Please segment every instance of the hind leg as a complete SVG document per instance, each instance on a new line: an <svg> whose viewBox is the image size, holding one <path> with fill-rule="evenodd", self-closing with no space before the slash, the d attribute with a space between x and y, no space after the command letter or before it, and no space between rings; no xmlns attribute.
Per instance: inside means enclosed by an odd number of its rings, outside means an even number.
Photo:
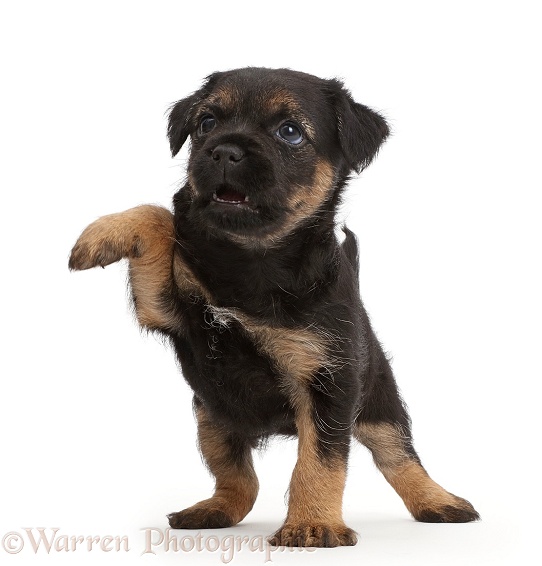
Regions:
<svg viewBox="0 0 542 566"><path fill-rule="evenodd" d="M416 520L424 522L469 522L479 519L479 515L468 501L450 493L443 488L431 478L421 464L411 445L411 438L399 425L386 422L357 422L354 433L355 438L371 450L375 463L386 479L402 499L407 508Z"/></svg>
<svg viewBox="0 0 542 566"><path fill-rule="evenodd" d="M399 495L414 518L419 521L436 523L445 522L459 523L473 521L479 519L479 515L468 501L450 493L433 481L421 464L412 444L409 418L399 395L391 370L386 362L383 369L366 396L364 407L356 421L353 433L355 438L367 447L372 453L374 461L386 479Z"/></svg>

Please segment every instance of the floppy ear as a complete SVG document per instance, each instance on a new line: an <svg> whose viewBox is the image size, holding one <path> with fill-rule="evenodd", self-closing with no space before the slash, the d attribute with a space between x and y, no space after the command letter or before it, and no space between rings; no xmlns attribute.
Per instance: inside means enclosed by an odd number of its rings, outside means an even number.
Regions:
<svg viewBox="0 0 542 566"><path fill-rule="evenodd" d="M333 80L335 95L335 106L337 115L339 140L341 148L349 166L359 173L369 165L390 133L389 127L385 120L380 114L361 104L355 102L350 94L339 81Z"/></svg>
<svg viewBox="0 0 542 566"><path fill-rule="evenodd" d="M196 93L173 104L169 113L167 133L169 140L172 158L178 153L185 142L190 132L190 121L192 108L199 99Z"/></svg>
<svg viewBox="0 0 542 566"><path fill-rule="evenodd" d="M208 95L220 77L226 73L220 72L214 72L206 78L202 87L197 91L188 97L178 101L171 106L169 113L167 134L169 139L171 152L173 157L178 153L185 142L190 132L190 121L192 117L192 110L194 106Z"/></svg>

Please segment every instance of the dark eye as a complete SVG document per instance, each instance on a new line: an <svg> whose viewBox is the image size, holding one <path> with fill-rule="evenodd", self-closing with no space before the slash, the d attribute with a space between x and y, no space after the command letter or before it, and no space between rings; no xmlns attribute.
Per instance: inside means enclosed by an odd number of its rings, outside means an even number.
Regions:
<svg viewBox="0 0 542 566"><path fill-rule="evenodd" d="M200 133L205 134L206 134L213 130L216 125L216 120L213 116L209 115L204 115L200 120L199 129Z"/></svg>
<svg viewBox="0 0 542 566"><path fill-rule="evenodd" d="M277 134L279 137L291 144L296 145L300 144L303 140L303 135L301 129L295 124L291 122L286 122L278 128Z"/></svg>

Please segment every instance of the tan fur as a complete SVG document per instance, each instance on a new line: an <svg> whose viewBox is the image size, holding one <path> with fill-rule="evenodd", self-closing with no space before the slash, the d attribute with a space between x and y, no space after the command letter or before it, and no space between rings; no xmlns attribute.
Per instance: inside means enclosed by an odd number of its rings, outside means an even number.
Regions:
<svg viewBox="0 0 542 566"><path fill-rule="evenodd" d="M400 465L409 460L409 456L405 450L404 439L399 429L395 426L389 423L359 423L354 430L354 436L371 451L375 462L379 468L386 467L392 467Z"/></svg>
<svg viewBox="0 0 542 566"><path fill-rule="evenodd" d="M240 99L238 91L233 85L222 85L212 92L205 101L206 104L219 106L224 112L233 112Z"/></svg>
<svg viewBox="0 0 542 566"><path fill-rule="evenodd" d="M345 525L342 516L342 500L346 477L346 462L339 457L329 460L323 460L318 453L317 435L312 414L312 404L306 388L305 393L296 395L296 423L299 438L297 463L294 469L290 485L288 514L284 524L271 539L273 544L292 546L328 546L351 545L356 543L355 533Z"/></svg>
<svg viewBox="0 0 542 566"><path fill-rule="evenodd" d="M266 240L267 243L279 241L285 236L292 232L302 221L311 216L318 210L332 191L334 182L334 171L332 166L327 160L319 159L316 165L314 176L310 184L297 187L294 192L288 199L286 205L289 211L286 223L280 228L268 236Z"/></svg>
<svg viewBox="0 0 542 566"><path fill-rule="evenodd" d="M171 212L161 207L149 205L145 205L130 209L126 211L101 217L86 228L81 235L72 250L69 265L71 269L87 269L97 266L105 266L126 257L134 258L139 256L146 251L153 253L152 249L157 243L162 246L161 238L165 238L171 245L173 241L173 225ZM154 233L155 229L160 233L158 239Z"/></svg>
<svg viewBox="0 0 542 566"><path fill-rule="evenodd" d="M216 480L215 491L211 498L198 503L185 511L202 510L214 511L219 510L231 517L232 524L236 524L244 518L252 508L258 492L258 481L254 469L252 459L249 452L243 461L235 464L231 462L231 449L227 439L227 434L210 420L204 408L200 406L197 410L198 430L198 439L201 452L206 464Z"/></svg>
<svg viewBox="0 0 542 566"><path fill-rule="evenodd" d="M312 330L297 328L272 327L261 323L256 319L245 314L238 309L230 309L211 307L211 311L220 324L228 325L231 320L236 320L250 336L260 351L270 359L282 377L281 385L289 397L295 396L297 387L310 383L319 369L330 370L339 363L339 358L329 353L334 349L335 338L324 334L317 329Z"/></svg>
<svg viewBox="0 0 542 566"><path fill-rule="evenodd" d="M129 258L129 266L130 282L133 295L138 322L143 326L149 328L174 328L177 322L173 314L161 300L160 293L167 288L171 278L174 239L173 218L169 211L157 207L147 215L146 221L140 224L140 232L139 236L142 243L142 249L138 257Z"/></svg>
<svg viewBox="0 0 542 566"><path fill-rule="evenodd" d="M403 500L407 508L415 518L419 518L423 512L431 511L435 513L441 513L447 506L471 508L469 503L448 492L433 480L429 476L423 467L415 461L408 461L403 464L390 468L385 467L381 469L386 479Z"/></svg>
<svg viewBox="0 0 542 566"><path fill-rule="evenodd" d="M427 512L442 513L446 506L459 507L467 510L473 507L468 502L448 492L433 480L429 476L424 468L408 454L405 448L405 440L399 428L387 423L361 423L355 427L354 436L367 447L371 450L375 463L386 479L404 501L405 505L415 518L420 518L422 514Z"/></svg>
<svg viewBox="0 0 542 566"><path fill-rule="evenodd" d="M265 92L259 102L262 107L262 112L270 115L274 115L282 112L287 111L292 119L300 124L309 138L314 139L315 133L313 126L304 115L298 102L288 90L282 88L278 88L269 92Z"/></svg>
<svg viewBox="0 0 542 566"><path fill-rule="evenodd" d="M334 176L333 168L329 162L320 158L316 166L313 181L308 185L298 187L290 197L287 202L287 206L291 212L288 216L288 223L286 227L289 232L299 224L299 222L315 213L329 195L333 186Z"/></svg>
<svg viewBox="0 0 542 566"><path fill-rule="evenodd" d="M245 330L253 336L257 345L274 363L282 374L297 382L308 383L316 371L329 363L329 357L327 357L325 340L315 332L301 329L291 329L270 327L257 322L249 317L241 315L238 319L242 323Z"/></svg>
<svg viewBox="0 0 542 566"><path fill-rule="evenodd" d="M265 110L265 113L269 115L275 114L284 110L288 110L292 114L298 113L300 109L298 103L293 96L291 92L283 88L276 88L273 90L264 92L258 101Z"/></svg>
<svg viewBox="0 0 542 566"><path fill-rule="evenodd" d="M209 303L213 301L211 293L208 290L198 279L183 259L176 253L173 259L173 277L177 289L184 297L200 297ZM171 280L171 271L168 276Z"/></svg>
<svg viewBox="0 0 542 566"><path fill-rule="evenodd" d="M320 458L317 448L317 436L313 420L310 414L312 407L307 399L302 414L298 417L296 422L299 436L298 459L292 477L290 487L288 516L285 523L323 523L335 525L343 524L342 517L342 498L346 477L345 463L339 458L325 462Z"/></svg>
<svg viewBox="0 0 542 566"><path fill-rule="evenodd" d="M274 361L281 373L292 378L296 381L308 383L317 370L328 365L330 361L327 355L325 341L316 333L301 329L272 328L261 325L249 326L248 329L254 333L257 339L257 343L263 351Z"/></svg>
<svg viewBox="0 0 542 566"><path fill-rule="evenodd" d="M201 296L209 296L189 268L174 253L175 236L173 222L173 216L170 211L162 207L150 205L144 205L122 212L101 217L86 228L78 239L71 253L70 269L87 269L97 266L104 266L124 258L128 258L130 279L138 321L143 327L173 329L179 324L168 307L161 299L161 293L171 288L173 272L176 283L180 290L188 295L192 293Z"/></svg>

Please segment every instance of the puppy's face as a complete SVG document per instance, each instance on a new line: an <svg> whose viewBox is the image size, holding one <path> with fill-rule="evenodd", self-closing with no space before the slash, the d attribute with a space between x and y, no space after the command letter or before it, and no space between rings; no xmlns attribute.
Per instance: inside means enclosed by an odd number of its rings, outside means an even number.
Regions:
<svg viewBox="0 0 542 566"><path fill-rule="evenodd" d="M173 156L177 153L189 135L192 143L188 169L188 183L184 190L190 201L188 215L200 225L238 239L264 240L283 236L319 212L333 210L337 189L341 186L352 169L361 170L369 163L388 134L388 127L381 116L354 101L338 81L320 79L311 75L283 69L246 68L211 75L202 88L191 96L176 103L170 114L168 132Z"/></svg>

